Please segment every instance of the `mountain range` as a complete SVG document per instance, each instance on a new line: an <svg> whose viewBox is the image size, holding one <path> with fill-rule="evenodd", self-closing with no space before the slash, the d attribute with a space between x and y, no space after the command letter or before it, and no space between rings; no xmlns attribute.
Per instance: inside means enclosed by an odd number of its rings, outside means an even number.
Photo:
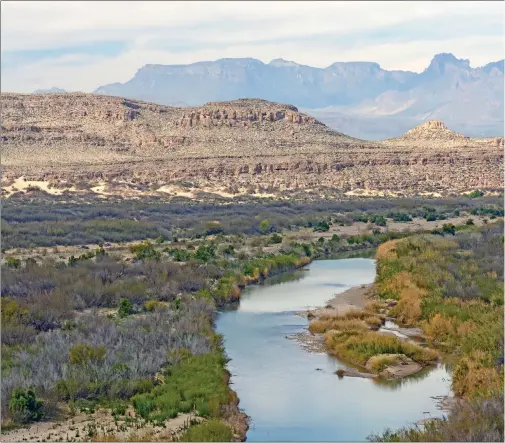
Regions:
<svg viewBox="0 0 505 443"><path fill-rule="evenodd" d="M52 86L54 87L52 87L48 89L38 89L32 92L35 94L40 94L59 93L63 93L67 92L63 89L56 87Z"/></svg>
<svg viewBox="0 0 505 443"><path fill-rule="evenodd" d="M447 52L436 56L422 73L383 69L375 62L336 62L326 68L311 67L276 58L267 64L252 58L231 58L185 65L167 65L149 64L139 69L132 79L124 83L115 83L99 87L94 94L119 96L173 106L198 106L211 101L227 101L242 98L258 98L281 103L291 103L336 129L352 136L370 140L396 137L416 125L433 119L442 120L455 130L475 137L504 135L504 59L472 69L469 60L459 59Z"/></svg>

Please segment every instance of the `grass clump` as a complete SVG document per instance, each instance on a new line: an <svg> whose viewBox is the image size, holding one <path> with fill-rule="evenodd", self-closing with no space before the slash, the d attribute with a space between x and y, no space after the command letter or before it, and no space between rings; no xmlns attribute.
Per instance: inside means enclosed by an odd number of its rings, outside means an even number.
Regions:
<svg viewBox="0 0 505 443"><path fill-rule="evenodd" d="M154 388L151 392L134 396L132 400L136 412L145 419L150 420L163 421L175 417L180 413L185 413L195 410L199 416L208 417L219 417L222 406L229 403L230 390L228 386L224 368L225 360L221 353L216 352L203 355L191 356L168 368L166 372L165 383Z"/></svg>
<svg viewBox="0 0 505 443"><path fill-rule="evenodd" d="M363 310L352 309L343 314L339 314L337 310L333 312L327 311L314 320L309 325L309 330L313 333L324 333L331 330L342 331L367 330L368 328L377 329L384 323L384 316L375 312L380 303L368 303Z"/></svg>
<svg viewBox="0 0 505 443"><path fill-rule="evenodd" d="M367 361L366 366L368 370L375 373L379 373L383 371L386 367L395 365L399 363L402 359L400 355L390 355L385 354L381 355L374 355Z"/></svg>
<svg viewBox="0 0 505 443"><path fill-rule="evenodd" d="M373 434L367 438L368 441L377 442L427 442L456 441L493 442L504 441L504 404L503 393L487 399L478 399L456 405L449 416L442 419L428 421L423 427L417 426L409 428L408 427L395 431L388 429L381 434Z"/></svg>
<svg viewBox="0 0 505 443"><path fill-rule="evenodd" d="M191 426L186 432L179 437L178 441L185 442L231 442L233 439L233 433L231 428L227 425L217 420L210 420L210 421Z"/></svg>
<svg viewBox="0 0 505 443"><path fill-rule="evenodd" d="M438 359L438 353L431 349L426 348L410 343L405 342L393 336L388 336L372 331L363 331L355 330L341 332L329 331L325 338L325 342L330 351L339 357L350 362L361 366L365 366L369 359L375 356L386 354L402 354L421 364L428 364Z"/></svg>

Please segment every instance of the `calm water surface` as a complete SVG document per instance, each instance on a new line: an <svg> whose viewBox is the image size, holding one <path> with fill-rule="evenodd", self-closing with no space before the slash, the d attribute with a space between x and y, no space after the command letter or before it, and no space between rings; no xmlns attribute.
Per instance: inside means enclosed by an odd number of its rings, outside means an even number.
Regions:
<svg viewBox="0 0 505 443"><path fill-rule="evenodd" d="M413 423L423 418L442 416L431 396L450 395L450 377L443 366L421 373L412 378L398 382L378 383L374 380L345 377L340 379L333 373L345 364L325 354L315 354L304 351L295 340L288 340L286 336L306 330L307 320L294 313L304 309L323 306L334 295L356 285L371 283L375 276L375 263L373 259L354 258L349 259L315 261L302 270L269 279L264 284L248 288L243 293L238 310L220 313L217 323L217 331L224 335L226 351L231 360L227 366L232 375L231 382L240 399L240 406L250 418L250 428L247 435L247 441L363 441L373 432L380 432L388 427L393 429Z"/></svg>

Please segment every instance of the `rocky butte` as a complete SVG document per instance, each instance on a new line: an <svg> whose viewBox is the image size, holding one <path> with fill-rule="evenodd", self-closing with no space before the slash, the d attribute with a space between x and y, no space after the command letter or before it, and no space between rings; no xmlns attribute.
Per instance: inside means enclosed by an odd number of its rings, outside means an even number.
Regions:
<svg viewBox="0 0 505 443"><path fill-rule="evenodd" d="M2 151L3 173L2 183L4 190L22 176L27 181L45 182L51 187L79 192L73 185L77 183L102 183L118 192L139 185L149 186L153 192L175 182L188 181L193 187L210 192L226 192L230 194L261 189L272 194L303 192L308 189L331 191L340 195L382 195L386 193L393 195L445 195L461 193L478 188L491 191L503 189L503 138L474 139L451 131L440 121L430 121L415 128L400 137L379 142L372 142L356 139L331 129L311 116L300 112L294 106L255 99L243 99L225 102L213 102L194 108L171 107L117 97L77 93L52 93L48 94L2 94Z"/></svg>

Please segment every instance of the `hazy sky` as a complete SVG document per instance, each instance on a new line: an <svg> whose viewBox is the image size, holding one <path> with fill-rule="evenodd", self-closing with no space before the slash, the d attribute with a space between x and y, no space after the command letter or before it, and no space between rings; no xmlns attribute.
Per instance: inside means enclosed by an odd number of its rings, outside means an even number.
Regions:
<svg viewBox="0 0 505 443"><path fill-rule="evenodd" d="M376 61L385 69L401 69L419 72L426 68L435 53L450 52L459 58L469 59L473 68L504 58L504 2L414 2L318 2L314 1L258 2L171 2L87 1L81 2L1 1L1 70L2 91L23 92L55 86L69 90L92 91L103 84L128 81L142 65L149 64L182 64L229 57L252 57L267 62L275 58L282 58L317 67L325 67L337 61Z"/></svg>

